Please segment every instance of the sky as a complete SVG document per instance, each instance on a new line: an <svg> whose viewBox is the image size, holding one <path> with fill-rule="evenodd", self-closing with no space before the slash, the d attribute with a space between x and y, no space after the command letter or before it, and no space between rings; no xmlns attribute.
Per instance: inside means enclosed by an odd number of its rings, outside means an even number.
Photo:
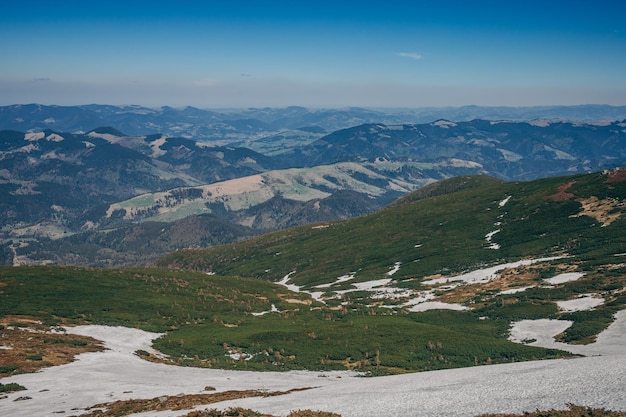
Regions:
<svg viewBox="0 0 626 417"><path fill-rule="evenodd" d="M62 105L101 104L159 106L192 106L206 108L284 107L291 105L314 107L435 107L473 105L516 106L595 104L626 105L626 1L531 0L337 1L239 1L235 0L189 1L37 1L3 2L0 6L0 105L36 103Z"/></svg>

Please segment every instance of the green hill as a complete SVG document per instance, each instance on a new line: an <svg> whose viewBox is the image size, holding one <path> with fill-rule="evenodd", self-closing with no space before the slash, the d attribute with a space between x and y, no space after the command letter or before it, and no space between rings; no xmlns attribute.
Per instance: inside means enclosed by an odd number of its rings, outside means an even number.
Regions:
<svg viewBox="0 0 626 417"><path fill-rule="evenodd" d="M381 279L399 262L400 268L393 276L393 281L398 284L417 286L425 277L436 274L449 275L496 263L516 261L523 258L574 255L578 262L594 260L602 262L626 251L625 218L626 181L622 179L623 169L612 172L560 177L524 182L507 183L481 176L455 178L430 185L373 214L345 221L304 226L265 235L231 245L195 250L180 250L160 259L156 265L167 267L198 270L278 281L291 272L290 282L308 288L323 284L332 284L341 275L354 274L353 282Z"/></svg>
<svg viewBox="0 0 626 417"><path fill-rule="evenodd" d="M314 224L268 234L234 244L204 249L180 250L162 258L154 269L89 269L46 267L0 268L0 315L30 315L54 324L64 320L130 326L166 332L154 345L180 365L256 370L327 369L357 369L375 375L557 357L568 354L508 341L511 322L524 319L565 319L574 322L559 338L566 342L587 343L612 322L614 313L626 307L626 169L524 182L506 183L486 177L459 177L428 186L373 214L345 221ZM591 297L596 301L592 309L563 309L563 304Z"/></svg>

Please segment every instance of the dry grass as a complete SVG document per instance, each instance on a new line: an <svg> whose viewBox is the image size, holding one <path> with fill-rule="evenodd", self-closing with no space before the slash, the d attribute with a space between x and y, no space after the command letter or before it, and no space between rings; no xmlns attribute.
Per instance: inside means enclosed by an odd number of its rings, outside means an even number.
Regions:
<svg viewBox="0 0 626 417"><path fill-rule="evenodd" d="M311 388L300 388L287 391L274 391L274 392L254 390L248 390L238 391L234 390L207 394L195 394L172 396L163 396L150 399L140 399L122 400L109 403L97 404L89 408L89 412L84 414L80 414L80 417L121 417L132 414L151 411L186 410L199 406L237 399L252 397L268 397L288 394L292 392L306 390ZM186 415L191 417L202 416L213 416L212 411L195 411ZM236 416L241 414L232 414Z"/></svg>
<svg viewBox="0 0 626 417"><path fill-rule="evenodd" d="M34 372L42 368L65 364L73 361L78 354L103 350L101 343L93 338L82 336L65 334L43 324L34 318L21 316L5 316L0 319L0 346L4 346L0 351L0 378L16 373L25 373Z"/></svg>
<svg viewBox="0 0 626 417"><path fill-rule="evenodd" d="M585 199L578 199L577 201L581 203L582 207L581 212L572 217L588 216L593 218L604 226L608 226L616 220L620 218L624 212L622 208L620 200L614 199L599 199L593 195L592 197Z"/></svg>

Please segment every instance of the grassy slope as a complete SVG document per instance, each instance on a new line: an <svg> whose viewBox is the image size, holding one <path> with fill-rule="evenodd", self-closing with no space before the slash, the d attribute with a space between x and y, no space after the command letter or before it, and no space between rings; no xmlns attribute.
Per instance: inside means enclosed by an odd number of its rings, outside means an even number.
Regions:
<svg viewBox="0 0 626 417"><path fill-rule="evenodd" d="M19 268L0 268L0 317L10 314L35 316L50 324L57 324L62 317L80 323L86 322L134 327L155 331L168 331L168 335L156 341L156 347L187 365L241 369L274 370L299 369L360 369L374 373L384 373L446 368L498 362L516 361L558 356L559 352L518 345L499 338L505 324L497 321L479 320L477 316L458 312L433 312L421 314L396 315L363 307L343 312L324 307L313 309L296 301L304 295L286 292L283 288L261 280L212 276L198 273L157 269L94 270L90 269L50 267L23 267ZM250 360L235 360L225 354L238 352L256 355ZM253 317L252 312L269 311L272 303L283 312Z"/></svg>
<svg viewBox="0 0 626 417"><path fill-rule="evenodd" d="M511 320L525 318L562 317L554 302L590 292L601 294L608 302L592 311L569 314L576 322L571 340L587 341L610 323L613 312L626 307L625 284L626 268L615 255L626 253L625 221L621 217L604 227L593 216L569 217L580 212L581 204L575 200L594 196L619 203L626 197L626 181L608 182L602 173L521 183L503 183L482 177L453 179L443 184L435 185L372 215L341 222L296 228L270 234L236 244L203 250L179 251L161 260L160 265L213 271L223 276L163 269L93 270L70 268L0 268L0 314L29 314L53 320L55 316L169 332L155 343L157 348L180 359L180 364L241 369L359 369L378 374L554 357L561 353L508 342L505 338ZM271 283L291 272L294 283L309 288L322 283L331 283L344 274L355 272L354 282L384 278L395 262L401 262L400 270L392 277L396 286L422 289L421 281L429 275L475 268L480 265L556 253L575 256L541 266L508 272L515 282L517 274L535 285L560 271L585 271L584 279L552 288L537 287L520 294L496 295L498 289L478 287L462 300L475 308L469 312L435 311L420 313L377 307L368 293L352 293L324 305ZM502 246L499 250L489 249L484 235L497 227L502 230L492 239ZM281 312L259 316L251 314L270 310L273 303ZM620 215L625 209L617 203L607 210ZM352 285L348 281L330 288L329 293ZM553 198L567 183L569 195ZM511 195L505 206L498 204Z"/></svg>
<svg viewBox="0 0 626 417"><path fill-rule="evenodd" d="M487 181L482 177L469 178L465 177L448 180L447 187L459 191L411 201L411 197L369 216L329 224L325 229L305 226L269 234L235 244L198 250L177 251L161 259L157 265L187 269L209 270L221 274L257 277L277 281L293 270L292 283L308 286L332 282L341 275L356 271L357 280L379 279L398 261L403 267L393 277L398 280L418 278L439 273L448 274L502 261L552 254L570 253L591 258L624 251L623 218L602 229L596 220L587 216L569 217L579 212L580 204L573 198L558 201L550 198L563 183L578 181L568 190L581 198L601 193L605 197L613 196L622 199L626 197L626 181L606 184L601 173L518 183ZM500 250L489 250L484 235L497 229L501 230L492 240L502 246ZM503 207L498 204L509 195L511 200ZM624 206L614 209L624 212Z"/></svg>

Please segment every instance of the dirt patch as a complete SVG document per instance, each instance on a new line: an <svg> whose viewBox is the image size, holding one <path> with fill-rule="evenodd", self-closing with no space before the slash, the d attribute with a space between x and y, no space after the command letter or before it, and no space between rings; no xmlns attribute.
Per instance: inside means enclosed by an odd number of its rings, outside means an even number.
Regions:
<svg viewBox="0 0 626 417"><path fill-rule="evenodd" d="M99 341L89 337L65 334L61 328L50 327L31 317L13 316L0 317L0 370L0 378L17 373L30 373L46 367L60 365L72 362L77 355L86 352L100 351L104 349Z"/></svg>
<svg viewBox="0 0 626 417"><path fill-rule="evenodd" d="M567 190L575 184L575 180L570 182L562 185L558 187L558 192L550 196L551 199L556 201L560 201L569 199L574 197L575 195L571 193L566 192Z"/></svg>
<svg viewBox="0 0 626 417"><path fill-rule="evenodd" d="M292 392L307 390L312 388L297 388L287 391L276 391L272 392L256 390L250 390L238 391L234 390L208 394L196 394L172 396L163 396L150 399L142 399L122 400L109 403L97 404L87 409L88 413L80 414L80 417L119 417L142 412L155 411L180 410L187 410L198 406L238 399L252 397L269 397L288 394Z"/></svg>

